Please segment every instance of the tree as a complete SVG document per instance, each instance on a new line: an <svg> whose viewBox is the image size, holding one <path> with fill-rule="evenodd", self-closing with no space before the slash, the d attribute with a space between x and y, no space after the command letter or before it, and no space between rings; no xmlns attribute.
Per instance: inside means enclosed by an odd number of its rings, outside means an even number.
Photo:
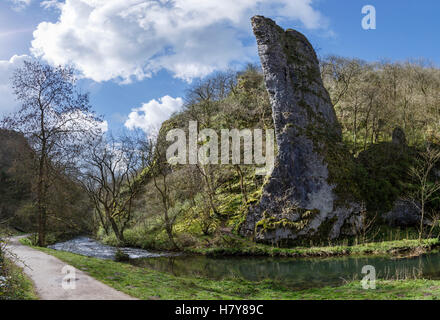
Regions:
<svg viewBox="0 0 440 320"><path fill-rule="evenodd" d="M172 210L175 205L175 200L172 194L172 184L169 177L172 172L172 168L166 158L166 154L167 144L162 134L159 134L156 140L154 151L153 161L151 165L151 174L154 186L160 197L162 205L164 226L169 239L174 249L178 249L178 246L174 238L174 226L179 213L172 215Z"/></svg>
<svg viewBox="0 0 440 320"><path fill-rule="evenodd" d="M395 127L401 127L407 134L409 144L419 144L430 138L439 140L440 100L440 71L431 63L423 60L402 62L395 63L387 61L368 63L360 60L337 57L329 57L321 62L321 70L325 86L329 92L337 114L342 126L344 137L352 146L352 151L356 154L370 144L386 140L391 137L392 132Z"/></svg>
<svg viewBox="0 0 440 320"><path fill-rule="evenodd" d="M139 148L136 140L130 137L124 137L118 140L110 136L109 138L103 138L96 142L90 149L89 157L85 161L85 167L83 170L81 181L94 206L96 215L106 234L109 234L110 227L120 243L125 243L124 232L131 220L133 215L133 205L136 197L142 189L144 176L140 175L142 164L146 162L144 155Z"/></svg>
<svg viewBox="0 0 440 320"><path fill-rule="evenodd" d="M431 175L433 170L440 160L440 151L428 145L425 150L421 153L416 165L410 168L410 173L417 184L415 189L411 196L411 199L415 206L419 209L421 213L419 233L419 241L421 241L426 213L427 204L433 200L434 194L440 190L440 181L436 178L433 182Z"/></svg>
<svg viewBox="0 0 440 320"><path fill-rule="evenodd" d="M70 167L74 167L84 146L84 142L100 134L101 130L99 125L100 119L95 116L90 107L88 94L82 94L77 89L74 69L67 67L54 67L35 60L31 61L25 61L23 66L15 71L12 78L12 87L17 99L22 105L17 112L3 120L3 126L23 134L27 139L33 151L32 160L33 161L35 202L38 215L38 244L43 247L46 243L47 214L48 210L48 190L50 186L51 176L56 175L58 169L66 170Z"/></svg>

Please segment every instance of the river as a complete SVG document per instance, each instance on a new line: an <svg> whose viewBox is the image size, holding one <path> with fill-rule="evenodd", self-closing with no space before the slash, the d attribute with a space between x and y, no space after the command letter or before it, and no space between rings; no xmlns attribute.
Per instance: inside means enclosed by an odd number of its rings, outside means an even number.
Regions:
<svg viewBox="0 0 440 320"><path fill-rule="evenodd" d="M131 257L130 263L138 267L143 267L170 273L179 276L199 276L214 279L243 278L250 281L273 280L291 288L300 289L328 286L337 286L342 284L346 281L361 280L363 276L362 268L367 265L374 266L377 278L386 279L424 278L429 279L440 279L440 253L436 252L417 257L397 259L392 257L373 256L363 257L316 258L312 259L299 258L235 257L211 257L187 255L179 255L167 253L155 253L145 250L129 248L120 248ZM117 249L113 247L104 245L98 242L85 237L81 237L51 246L50 248L105 259L113 259Z"/></svg>

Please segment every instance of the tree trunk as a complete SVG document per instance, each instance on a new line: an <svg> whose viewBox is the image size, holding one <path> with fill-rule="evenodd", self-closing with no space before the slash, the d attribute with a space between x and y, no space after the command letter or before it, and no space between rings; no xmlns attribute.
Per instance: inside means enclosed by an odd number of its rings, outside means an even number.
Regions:
<svg viewBox="0 0 440 320"><path fill-rule="evenodd" d="M45 172L46 158L45 154L46 150L46 143L43 141L42 152L39 163L39 173L37 191L37 196L38 218L38 245L43 248L46 244L46 228L47 220L46 199Z"/></svg>
<svg viewBox="0 0 440 320"><path fill-rule="evenodd" d="M95 210L96 214L97 215L102 226L106 235L108 236L109 234L108 226L102 214L99 209L99 208ZM98 228L99 230L99 226L98 224Z"/></svg>
<svg viewBox="0 0 440 320"><path fill-rule="evenodd" d="M38 245L43 248L46 244L46 228L47 218L47 214L46 210L42 204L39 204L39 216L38 223L39 221L38 232Z"/></svg>
<svg viewBox="0 0 440 320"><path fill-rule="evenodd" d="M208 196L210 206L215 216L220 217L220 215L214 203L214 200L215 192L211 185L208 175L205 171L205 167L201 168L197 165L197 167L201 173L205 181L206 185L206 189Z"/></svg>
<svg viewBox="0 0 440 320"><path fill-rule="evenodd" d="M168 209L166 208L164 208L164 212L165 226L166 231L170 241L174 248L174 249L178 249L178 247L174 239L173 231L173 227L172 223L169 218L168 213ZM166 204L165 205L166 207Z"/></svg>
<svg viewBox="0 0 440 320"><path fill-rule="evenodd" d="M121 232L115 220L111 215L110 212L106 212L107 217L118 241L121 243L124 243L125 241L123 234L123 232Z"/></svg>
<svg viewBox="0 0 440 320"><path fill-rule="evenodd" d="M235 165L236 169L239 174L240 178L240 186L243 197L244 206L245 205L246 205L248 200L247 196L247 192L246 187L244 181L244 176L243 172L240 167L239 165Z"/></svg>

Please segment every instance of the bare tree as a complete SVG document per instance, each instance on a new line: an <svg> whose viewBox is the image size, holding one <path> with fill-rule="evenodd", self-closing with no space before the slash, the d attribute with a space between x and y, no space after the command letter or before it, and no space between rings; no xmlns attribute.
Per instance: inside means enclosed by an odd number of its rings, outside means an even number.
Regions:
<svg viewBox="0 0 440 320"><path fill-rule="evenodd" d="M164 227L170 241L175 250L179 248L175 240L174 231L175 222L181 211L177 212L172 212L176 204L176 200L173 194L174 189L173 180L169 178L173 172L173 168L168 162L166 158L166 152L167 144L163 136L159 134L155 142L153 160L151 166L151 175L155 189L158 192L162 207Z"/></svg>
<svg viewBox="0 0 440 320"><path fill-rule="evenodd" d="M139 148L137 142L128 136L118 140L112 137L108 138L103 138L92 146L89 155L85 160L85 168L82 175L82 183L90 198L94 205L96 216L108 235L110 227L120 243L125 242L124 233L132 218L133 212L133 204L136 197L142 189L144 175L140 175L144 159L143 154Z"/></svg>
<svg viewBox="0 0 440 320"><path fill-rule="evenodd" d="M35 199L38 215L38 242L40 246L44 246L46 242L46 232L48 205L48 189L50 185L50 177L55 172L54 168L73 166L84 145L84 141L91 139L95 136L100 134L99 120L90 109L88 94L81 94L76 88L75 71L69 67L53 67L38 61L25 61L23 67L16 70L12 78L12 85L14 93L21 104L19 111L3 120L3 126L21 133L27 138L33 150L33 157L35 176Z"/></svg>
<svg viewBox="0 0 440 320"><path fill-rule="evenodd" d="M440 181L437 180L433 181L431 175L433 170L440 160L440 151L428 145L425 150L421 152L416 164L416 165L410 168L410 174L418 185L410 197L410 198L416 207L420 210L421 214L419 232L419 241L421 241L426 213L426 205L433 200L434 194L440 190Z"/></svg>
<svg viewBox="0 0 440 320"><path fill-rule="evenodd" d="M419 144L428 138L439 139L440 99L439 91L440 85L440 72L432 63L422 60L418 61L396 62L385 61L369 63L360 60L337 57L329 57L320 63L324 82L334 104L337 115L341 123L345 139L353 143L354 154L367 148L369 144L383 141L390 137L394 128L398 126L403 128L407 132L409 144Z"/></svg>

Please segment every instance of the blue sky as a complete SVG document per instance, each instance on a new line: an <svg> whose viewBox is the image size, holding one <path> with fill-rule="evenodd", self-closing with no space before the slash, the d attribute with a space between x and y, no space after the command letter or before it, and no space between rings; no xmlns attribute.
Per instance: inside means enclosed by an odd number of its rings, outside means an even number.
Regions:
<svg viewBox="0 0 440 320"><path fill-rule="evenodd" d="M320 56L331 54L364 59L368 61L387 59L395 61L416 58L426 58L440 65L440 18L440 1L436 0L287 0L261 1L257 4L250 0L153 0L68 0L64 1L4 0L0 2L0 95L4 98L0 102L0 114L15 110L16 106L8 88L8 79L13 69L29 56L37 56L52 64L69 63L75 65L83 77L79 84L85 90L90 91L92 104L96 112L103 115L113 131L123 128L141 128L148 131L168 117L171 112L180 108L185 92L190 83L217 70L240 67L248 62L258 62L254 38L251 33L249 18L256 13L272 17L283 27L296 29L304 33L311 41ZM364 5L372 5L376 8L377 30L363 30L361 26L362 15L361 10Z"/></svg>

